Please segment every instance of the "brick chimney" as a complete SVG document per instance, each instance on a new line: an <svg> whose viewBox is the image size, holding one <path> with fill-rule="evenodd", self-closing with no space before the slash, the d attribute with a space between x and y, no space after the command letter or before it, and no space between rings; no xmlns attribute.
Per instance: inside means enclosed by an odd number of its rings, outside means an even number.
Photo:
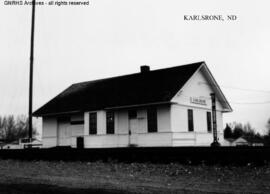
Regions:
<svg viewBox="0 0 270 194"><path fill-rule="evenodd" d="M150 70L150 66L144 65L140 67L141 73L149 72Z"/></svg>

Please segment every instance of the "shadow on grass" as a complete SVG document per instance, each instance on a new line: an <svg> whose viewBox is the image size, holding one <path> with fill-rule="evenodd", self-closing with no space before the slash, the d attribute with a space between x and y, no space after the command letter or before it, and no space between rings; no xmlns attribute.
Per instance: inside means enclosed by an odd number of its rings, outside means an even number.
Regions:
<svg viewBox="0 0 270 194"><path fill-rule="evenodd" d="M30 184L26 183L28 184L0 184L0 193L3 194L125 194L134 194L134 192L124 191L125 190L107 189L100 189L84 188L86 189L78 188L70 188L57 186L53 185L39 184Z"/></svg>

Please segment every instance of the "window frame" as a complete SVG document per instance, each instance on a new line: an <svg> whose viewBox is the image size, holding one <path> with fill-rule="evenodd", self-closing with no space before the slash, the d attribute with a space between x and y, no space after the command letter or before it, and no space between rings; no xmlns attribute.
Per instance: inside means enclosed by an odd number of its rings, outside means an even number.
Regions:
<svg viewBox="0 0 270 194"><path fill-rule="evenodd" d="M115 113L112 111L106 111L106 134L115 134ZM109 119L112 117L112 120Z"/></svg>
<svg viewBox="0 0 270 194"><path fill-rule="evenodd" d="M90 112L89 115L89 135L93 135L97 134L97 112ZM93 116L95 117L92 117Z"/></svg>
<svg viewBox="0 0 270 194"><path fill-rule="evenodd" d="M187 110L188 116L188 132L194 132L194 122L193 109L189 109Z"/></svg>
<svg viewBox="0 0 270 194"><path fill-rule="evenodd" d="M154 133L158 132L158 127L157 112L157 108L155 107L151 107L147 108L147 129L148 133Z"/></svg>
<svg viewBox="0 0 270 194"><path fill-rule="evenodd" d="M206 115L207 119L206 117L207 121L207 132L211 133L213 131L212 124L212 112L208 111L207 111Z"/></svg>

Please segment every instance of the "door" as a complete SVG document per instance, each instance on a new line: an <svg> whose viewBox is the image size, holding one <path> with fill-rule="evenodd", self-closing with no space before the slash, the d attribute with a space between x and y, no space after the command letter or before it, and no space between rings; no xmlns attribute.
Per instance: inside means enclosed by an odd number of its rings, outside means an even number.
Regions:
<svg viewBox="0 0 270 194"><path fill-rule="evenodd" d="M58 131L57 138L58 146L71 146L71 131L70 124L69 122L61 121L59 122L58 123Z"/></svg>
<svg viewBox="0 0 270 194"><path fill-rule="evenodd" d="M129 140L129 144L133 146L136 146L138 143L138 120L136 119L129 119L129 135L130 133L129 138L130 138Z"/></svg>

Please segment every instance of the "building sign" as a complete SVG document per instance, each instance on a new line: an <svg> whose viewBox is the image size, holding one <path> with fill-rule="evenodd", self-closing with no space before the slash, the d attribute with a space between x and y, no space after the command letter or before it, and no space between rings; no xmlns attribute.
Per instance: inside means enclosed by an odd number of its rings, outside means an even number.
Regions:
<svg viewBox="0 0 270 194"><path fill-rule="evenodd" d="M200 97L190 97L190 102L194 104L204 105L208 105L206 103L206 100Z"/></svg>

